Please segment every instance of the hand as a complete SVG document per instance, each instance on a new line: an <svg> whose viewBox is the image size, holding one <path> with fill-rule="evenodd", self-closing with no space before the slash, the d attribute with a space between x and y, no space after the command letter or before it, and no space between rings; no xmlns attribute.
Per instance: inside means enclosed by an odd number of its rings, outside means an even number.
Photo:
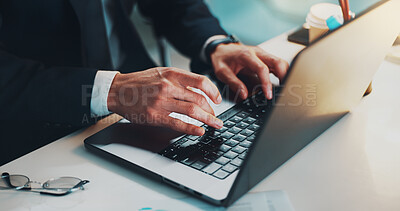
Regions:
<svg viewBox="0 0 400 211"><path fill-rule="evenodd" d="M232 43L230 44L220 44L211 55L212 64L217 78L229 86L235 92L240 92L240 98L245 99L248 95L248 91L245 85L237 76L238 73L250 75L253 74L257 75L260 80L262 89L267 99L272 99L272 84L269 77L270 72L277 76L281 81L284 77L288 69L289 65L287 62L266 52L257 46L248 46L237 43Z"/></svg>
<svg viewBox="0 0 400 211"><path fill-rule="evenodd" d="M193 87L201 90L215 103L219 104L222 100L221 96L217 88L207 77L175 68L160 67L138 72L126 74L117 74L115 77L110 89L107 101L108 109L113 112L120 114L133 123L167 127L182 132L193 135L201 136L205 132L203 128L182 121L169 116L170 112L175 112L187 115L215 128L222 128L223 122L215 117L213 110L207 101L205 97L188 89L188 87Z"/></svg>

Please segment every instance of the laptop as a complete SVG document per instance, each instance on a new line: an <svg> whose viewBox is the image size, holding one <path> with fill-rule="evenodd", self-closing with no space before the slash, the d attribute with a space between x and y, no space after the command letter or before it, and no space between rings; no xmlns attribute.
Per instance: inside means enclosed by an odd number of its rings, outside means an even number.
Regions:
<svg viewBox="0 0 400 211"><path fill-rule="evenodd" d="M262 93L258 92L242 102L233 103L225 92L223 105L217 108L218 118L224 121L224 127L218 130L204 125L207 134L200 137L181 134L168 129L123 123L116 123L85 140L85 146L88 150L150 177L163 182L213 204L221 206L229 206L253 187L303 148L351 110L360 101L372 78L400 31L400 1L380 1L346 24L315 41L297 55L292 62L287 75L280 85L274 88L275 94L273 100L266 100Z"/></svg>

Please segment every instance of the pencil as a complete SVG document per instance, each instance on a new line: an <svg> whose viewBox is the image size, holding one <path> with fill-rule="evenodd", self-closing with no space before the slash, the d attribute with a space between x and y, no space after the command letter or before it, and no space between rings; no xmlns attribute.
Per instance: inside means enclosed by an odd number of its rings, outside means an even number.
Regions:
<svg viewBox="0 0 400 211"><path fill-rule="evenodd" d="M342 10L343 18L344 21L347 21L347 17L348 17L346 14L346 10L344 0L339 0L339 3Z"/></svg>
<svg viewBox="0 0 400 211"><path fill-rule="evenodd" d="M350 12L349 1L350 0L344 0L345 7L346 9L346 13L347 21L351 20Z"/></svg>

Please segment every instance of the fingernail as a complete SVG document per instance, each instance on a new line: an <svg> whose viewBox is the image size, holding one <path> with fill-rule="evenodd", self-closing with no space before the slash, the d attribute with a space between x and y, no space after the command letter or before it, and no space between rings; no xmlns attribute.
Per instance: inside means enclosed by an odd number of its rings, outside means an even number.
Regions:
<svg viewBox="0 0 400 211"><path fill-rule="evenodd" d="M220 94L217 99L218 104L222 102L222 98Z"/></svg>
<svg viewBox="0 0 400 211"><path fill-rule="evenodd" d="M241 97L244 99L247 97L246 94L245 90L242 89L240 92L241 92Z"/></svg>
<svg viewBox="0 0 400 211"><path fill-rule="evenodd" d="M195 128L197 129L195 130L196 134L200 135L200 136L204 134L205 132L204 128L200 127L199 128Z"/></svg>
<svg viewBox="0 0 400 211"><path fill-rule="evenodd" d="M272 94L273 96L272 92L271 88L270 90L269 88L267 92L267 97L268 99L272 99Z"/></svg>
<svg viewBox="0 0 400 211"><path fill-rule="evenodd" d="M217 128L222 128L223 126L223 121L217 118L215 118L215 124L219 127Z"/></svg>

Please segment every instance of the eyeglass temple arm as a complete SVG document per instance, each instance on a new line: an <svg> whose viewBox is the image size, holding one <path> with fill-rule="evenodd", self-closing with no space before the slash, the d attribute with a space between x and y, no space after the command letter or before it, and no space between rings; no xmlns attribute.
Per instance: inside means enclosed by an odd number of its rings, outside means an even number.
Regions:
<svg viewBox="0 0 400 211"><path fill-rule="evenodd" d="M63 196L73 192L74 191L78 188L83 188L83 184L84 185L88 183L90 182L87 180L83 180L76 185L67 191L61 193L57 193L41 191L38 193L45 195L59 196Z"/></svg>

